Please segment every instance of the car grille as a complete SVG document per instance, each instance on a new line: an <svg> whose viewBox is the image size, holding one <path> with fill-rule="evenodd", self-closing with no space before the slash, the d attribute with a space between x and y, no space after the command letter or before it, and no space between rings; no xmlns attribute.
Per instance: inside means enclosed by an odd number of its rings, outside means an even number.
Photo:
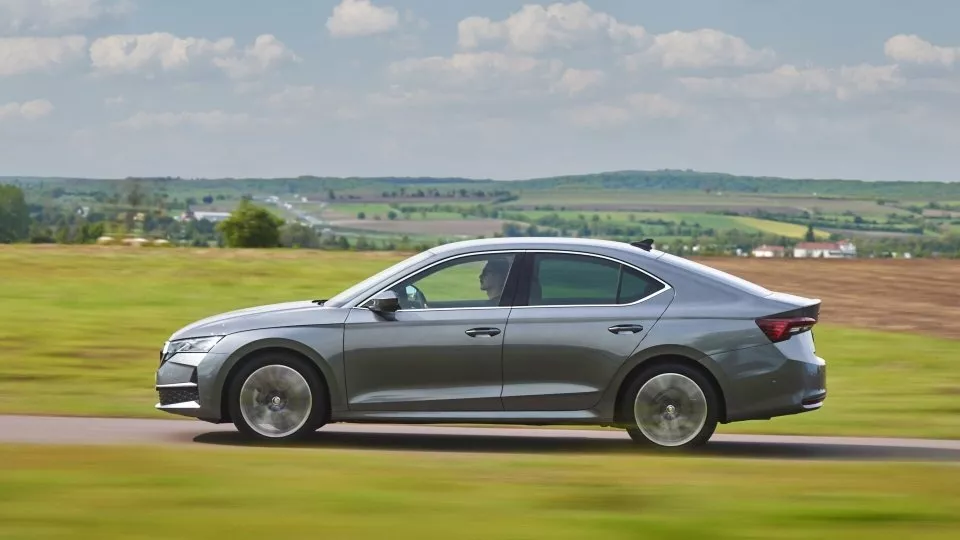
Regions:
<svg viewBox="0 0 960 540"><path fill-rule="evenodd" d="M158 389L159 401L161 406L179 403L194 401L199 401L199 393L197 388L193 387L194 388L164 388Z"/></svg>

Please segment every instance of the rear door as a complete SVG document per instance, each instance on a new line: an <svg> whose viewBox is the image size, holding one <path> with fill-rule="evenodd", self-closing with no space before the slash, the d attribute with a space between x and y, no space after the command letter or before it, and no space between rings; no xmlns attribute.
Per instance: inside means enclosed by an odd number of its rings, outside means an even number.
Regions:
<svg viewBox="0 0 960 540"><path fill-rule="evenodd" d="M667 284L638 269L615 260L591 254L544 251L531 251L524 256L516 302L511 312L503 347L503 403L505 411L571 411L588 409L596 404L619 367L637 348L669 304L673 295Z"/></svg>

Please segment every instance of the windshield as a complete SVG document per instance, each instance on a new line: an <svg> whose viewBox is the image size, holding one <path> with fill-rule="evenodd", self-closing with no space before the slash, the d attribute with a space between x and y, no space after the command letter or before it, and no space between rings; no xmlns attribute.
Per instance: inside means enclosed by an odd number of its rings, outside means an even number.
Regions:
<svg viewBox="0 0 960 540"><path fill-rule="evenodd" d="M339 307L359 293L390 275L401 272L418 264L432 256L430 250L421 252L395 264L360 282L330 298L324 305L332 307Z"/></svg>

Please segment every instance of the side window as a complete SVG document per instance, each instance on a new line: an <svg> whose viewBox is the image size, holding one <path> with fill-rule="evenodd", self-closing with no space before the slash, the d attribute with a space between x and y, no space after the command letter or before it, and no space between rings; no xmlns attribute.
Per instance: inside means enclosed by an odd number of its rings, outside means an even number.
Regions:
<svg viewBox="0 0 960 540"><path fill-rule="evenodd" d="M542 306L559 305L611 305L633 303L651 294L664 287L661 283L646 275L631 268L607 259L582 255L560 254L537 254L534 259L533 272L531 278L529 304Z"/></svg>
<svg viewBox="0 0 960 540"><path fill-rule="evenodd" d="M402 309L455 308L462 307L494 307L500 305L500 300L507 278L515 260L515 254L490 254L458 258L438 265L403 281L392 288L398 296Z"/></svg>
<svg viewBox="0 0 960 540"><path fill-rule="evenodd" d="M595 257L563 254L537 254L534 259L533 278L530 284L530 305L571 305L594 304L615 304L616 300L620 265L612 261Z"/></svg>

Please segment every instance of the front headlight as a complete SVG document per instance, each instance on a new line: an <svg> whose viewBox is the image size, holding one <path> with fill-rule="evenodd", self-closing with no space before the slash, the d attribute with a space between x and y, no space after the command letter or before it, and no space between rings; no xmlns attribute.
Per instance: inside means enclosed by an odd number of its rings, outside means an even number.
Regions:
<svg viewBox="0 0 960 540"><path fill-rule="evenodd" d="M207 336L209 337L192 338L168 342L164 353L168 356L179 353L204 353L208 351L225 336Z"/></svg>
<svg viewBox="0 0 960 540"><path fill-rule="evenodd" d="M192 338L166 342L160 355L160 364L161 366L169 359L178 353L205 353L212 349L214 345L220 341L224 336L207 336L209 337Z"/></svg>

